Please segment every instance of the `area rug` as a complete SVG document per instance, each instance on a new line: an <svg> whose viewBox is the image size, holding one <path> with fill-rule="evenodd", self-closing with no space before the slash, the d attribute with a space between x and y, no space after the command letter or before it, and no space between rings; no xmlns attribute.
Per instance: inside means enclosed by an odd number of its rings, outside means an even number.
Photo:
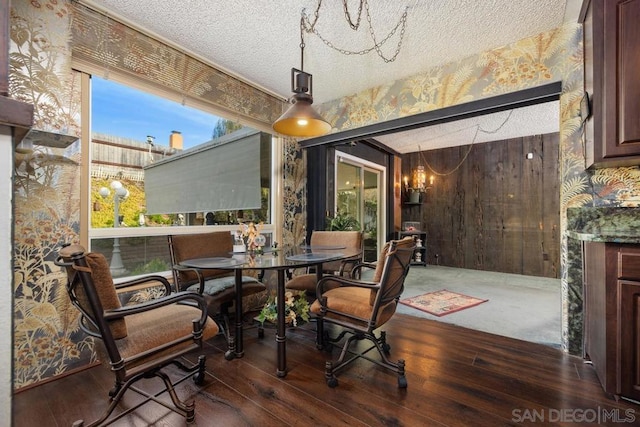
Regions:
<svg viewBox="0 0 640 427"><path fill-rule="evenodd" d="M481 299L450 291L445 289L404 299L400 301L403 304L439 317L478 305L489 300L487 299Z"/></svg>

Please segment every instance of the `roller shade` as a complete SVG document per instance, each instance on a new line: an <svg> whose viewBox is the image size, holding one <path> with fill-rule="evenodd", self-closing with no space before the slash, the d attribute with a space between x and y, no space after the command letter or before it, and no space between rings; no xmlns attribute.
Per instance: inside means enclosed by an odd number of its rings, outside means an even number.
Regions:
<svg viewBox="0 0 640 427"><path fill-rule="evenodd" d="M170 214L192 212L207 212L248 209L259 209L261 205L260 172L260 154L261 132L250 129L243 129L159 161L144 168L144 182L146 202L146 210L148 214Z"/></svg>

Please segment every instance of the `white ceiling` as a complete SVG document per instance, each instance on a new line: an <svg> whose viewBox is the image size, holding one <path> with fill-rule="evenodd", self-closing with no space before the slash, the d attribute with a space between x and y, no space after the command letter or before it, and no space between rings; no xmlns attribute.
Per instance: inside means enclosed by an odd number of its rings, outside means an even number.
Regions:
<svg viewBox="0 0 640 427"><path fill-rule="evenodd" d="M561 26L566 21L576 22L581 0L370 0L369 9L373 30L378 40L383 39L395 27L407 6L408 10L405 32L400 51L395 61L387 63L373 51L365 55L346 55L328 47L315 34L305 34L304 70L313 74L313 94L316 104L350 95L365 89L415 74L430 68ZM284 99L291 95L290 74L292 67L300 68L300 18L303 7L312 16L317 6L317 0L165 0L86 0L87 4L93 5L138 28L155 35L248 82ZM364 9L360 29L356 32L347 25L342 0L323 0L315 29L336 46L349 50L358 51L373 45ZM385 136L376 138L401 152L417 151L406 137ZM448 124L439 132L448 136L448 142L433 142L433 128L429 133L429 143L434 147L461 144L452 140L451 131L471 124ZM399 39L395 33L381 49L386 57L392 57ZM514 128L525 130L530 134L547 133L529 129L541 121L528 115L525 128L522 123ZM358 1L347 0L354 21L357 16ZM411 139L422 138L423 130L411 132ZM493 130L495 123L483 125L484 130ZM558 130L557 104L553 123ZM463 140L469 143L468 133Z"/></svg>

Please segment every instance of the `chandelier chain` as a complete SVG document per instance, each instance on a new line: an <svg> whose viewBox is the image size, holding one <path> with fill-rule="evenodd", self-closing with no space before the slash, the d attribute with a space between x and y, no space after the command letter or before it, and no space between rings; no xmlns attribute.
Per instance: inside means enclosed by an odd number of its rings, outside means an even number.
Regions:
<svg viewBox="0 0 640 427"><path fill-rule="evenodd" d="M354 30L358 30L361 21L363 5L364 7L369 28L369 32L374 44L373 46L359 51L355 51L342 48L336 46L326 38L315 28L319 17L319 11L323 0L319 0L315 10L313 20L306 13L306 9L302 8L301 21L301 32L313 33L327 46L345 55L364 55L374 50L386 63L393 62L400 52L405 33L408 10L407 6L396 26L379 42L374 30L369 9L369 5L367 0L361 0L358 10L358 16L355 25L349 11L348 12L347 0L343 0L343 6L346 19L350 27ZM393 36L399 31L399 40L393 55L387 58L380 48ZM302 40L301 47L304 48L304 40Z"/></svg>
<svg viewBox="0 0 640 427"><path fill-rule="evenodd" d="M357 21L355 25L351 18L351 16L348 9L347 1L345 0L343 1L343 5L345 16L345 17L351 28L356 31L358 30L360 25L362 14L363 3L364 1L362 0L360 1L358 9ZM368 12L368 2L367 4L367 14Z"/></svg>

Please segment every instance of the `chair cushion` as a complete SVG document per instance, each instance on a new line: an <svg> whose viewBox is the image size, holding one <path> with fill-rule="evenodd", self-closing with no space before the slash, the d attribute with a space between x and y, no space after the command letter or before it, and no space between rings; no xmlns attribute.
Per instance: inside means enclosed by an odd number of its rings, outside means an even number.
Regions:
<svg viewBox="0 0 640 427"><path fill-rule="evenodd" d="M235 276L220 277L207 280L205 282L203 295L216 296L227 290L232 290L231 295L233 297L235 290ZM264 285L255 278L248 276L242 276L243 290L243 295L247 295L266 289ZM191 291L198 292L199 288L199 284L195 284L188 287L187 290ZM255 289L255 292L245 292L245 288L250 289ZM250 285L257 285L257 287Z"/></svg>
<svg viewBox="0 0 640 427"><path fill-rule="evenodd" d="M184 304L174 304L128 316L127 321L129 335L125 338L116 342L121 355L125 359L178 339L191 336L193 329L192 320L200 318L201 313L200 309ZM141 364L149 360L157 359L159 355L175 353L182 348L187 348L193 345L193 340L186 340L182 345L172 346L168 349L154 355L127 363L127 369ZM208 317L202 336L203 341L213 337L219 333L218 325Z"/></svg>
<svg viewBox="0 0 640 427"><path fill-rule="evenodd" d="M86 258L87 264L91 270L91 275L99 298L104 311L120 308L121 304L116 291L108 263L104 255L97 253L87 253ZM118 340L127 336L127 325L124 319L109 321L109 326L114 339ZM89 304L83 286L78 286L76 295L82 307L89 308ZM90 308L88 312L91 312Z"/></svg>
<svg viewBox="0 0 640 427"><path fill-rule="evenodd" d="M294 277L290 280L286 282L286 288L289 289L301 291L305 291L309 294L315 294L316 286L316 273L302 274Z"/></svg>
<svg viewBox="0 0 640 427"><path fill-rule="evenodd" d="M371 291L365 288L351 287L342 287L328 290L323 294L327 299L327 307L332 310L360 318L363 322L367 322L371 317L373 308L369 302ZM391 318L395 311L396 307L396 301L391 302L379 308L376 323L376 328L384 324ZM343 320L352 323L354 321L335 313L329 311L325 317ZM317 315L321 312L321 304L317 299L311 306L310 311Z"/></svg>
<svg viewBox="0 0 640 427"><path fill-rule="evenodd" d="M285 287L289 289L301 291L305 291L309 295L316 295L317 277L315 273L309 274L304 274L294 277L286 283ZM340 283L329 281L325 285L325 289L332 289L339 286ZM327 277L326 275L323 277Z"/></svg>

